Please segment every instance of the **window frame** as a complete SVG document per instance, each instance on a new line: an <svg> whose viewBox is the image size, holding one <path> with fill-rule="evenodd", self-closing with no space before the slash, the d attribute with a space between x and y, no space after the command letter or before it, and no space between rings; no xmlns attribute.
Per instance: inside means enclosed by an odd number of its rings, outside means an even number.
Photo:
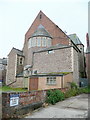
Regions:
<svg viewBox="0 0 90 120"><path fill-rule="evenodd" d="M19 65L23 65L23 57L19 57ZM22 59L22 60L21 61L21 59Z"/></svg>
<svg viewBox="0 0 90 120"><path fill-rule="evenodd" d="M56 77L54 76L49 76L51 77L47 77L46 82L47 85L56 85Z"/></svg>

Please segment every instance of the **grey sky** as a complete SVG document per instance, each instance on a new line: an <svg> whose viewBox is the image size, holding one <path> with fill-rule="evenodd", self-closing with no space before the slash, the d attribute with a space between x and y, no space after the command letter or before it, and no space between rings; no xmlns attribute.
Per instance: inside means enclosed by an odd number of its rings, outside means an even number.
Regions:
<svg viewBox="0 0 90 120"><path fill-rule="evenodd" d="M41 9L55 24L57 24L63 31L67 31L67 35L68 34L76 33L84 45L86 46L86 34L88 31L88 0L0 0L0 57L7 57L8 54L12 48L13 47L15 47L19 49L22 49L24 41L24 36L28 29L31 25L35 18Z"/></svg>

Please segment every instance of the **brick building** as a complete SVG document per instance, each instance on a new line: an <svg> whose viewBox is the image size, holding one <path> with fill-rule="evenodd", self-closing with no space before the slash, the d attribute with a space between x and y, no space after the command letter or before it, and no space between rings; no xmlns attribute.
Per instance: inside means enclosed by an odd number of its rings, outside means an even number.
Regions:
<svg viewBox="0 0 90 120"><path fill-rule="evenodd" d="M90 45L89 36L87 32L86 39L87 43L86 56L86 71L88 82L89 86L90 84Z"/></svg>
<svg viewBox="0 0 90 120"><path fill-rule="evenodd" d="M89 86L90 84L90 0L88 3L88 33L86 35L86 41L87 45L86 54L86 70L88 82Z"/></svg>
<svg viewBox="0 0 90 120"><path fill-rule="evenodd" d="M7 58L3 58L1 59L0 60L0 81L4 86L6 82L6 76L7 64Z"/></svg>
<svg viewBox="0 0 90 120"><path fill-rule="evenodd" d="M7 77L7 79L6 84L15 87L28 87L29 85L29 90L31 86L33 90L34 89L45 89L49 88L66 87L68 86L68 83L73 81L77 83L78 86L79 84L79 77L83 77L84 75L84 46L79 39L76 34L73 34L68 36L54 23L53 23L41 10L28 30L25 35L25 39L24 44L22 51L15 48L12 49L8 56ZM58 86L58 80L62 82L59 83L62 84ZM43 86L43 88L42 88L38 86ZM45 86L49 85L48 86L48 87ZM66 76L67 74L67 78Z"/></svg>

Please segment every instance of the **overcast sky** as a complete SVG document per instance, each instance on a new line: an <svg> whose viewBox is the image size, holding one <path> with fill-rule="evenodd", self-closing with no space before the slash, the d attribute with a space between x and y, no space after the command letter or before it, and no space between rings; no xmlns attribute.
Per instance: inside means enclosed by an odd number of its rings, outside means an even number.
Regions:
<svg viewBox="0 0 90 120"><path fill-rule="evenodd" d="M28 29L31 25L35 18L41 9L55 24L57 24L63 31L67 31L67 35L69 34L76 33L84 45L86 46L86 34L88 31L88 0L0 0L0 58L5 57L7 57L8 54L12 48L13 47L20 49L22 49L24 41L24 36Z"/></svg>

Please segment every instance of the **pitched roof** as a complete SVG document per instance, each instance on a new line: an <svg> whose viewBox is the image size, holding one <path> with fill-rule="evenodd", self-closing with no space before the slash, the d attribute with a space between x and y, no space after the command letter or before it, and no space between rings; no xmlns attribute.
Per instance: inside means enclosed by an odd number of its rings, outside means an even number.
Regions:
<svg viewBox="0 0 90 120"><path fill-rule="evenodd" d="M21 56L23 56L23 51L20 50L13 47L12 49L14 49L16 53L17 54Z"/></svg>
<svg viewBox="0 0 90 120"><path fill-rule="evenodd" d="M50 34L48 32L44 27L44 26L40 24L36 30L32 35L31 37L35 37L40 36L48 37L52 38Z"/></svg>
<svg viewBox="0 0 90 120"><path fill-rule="evenodd" d="M65 34L66 33L61 30L63 29L61 29L49 18L40 10L40 11L36 17L28 30L25 35L25 43L28 39L28 37L29 39L40 24L41 24L49 31L46 31L50 33L49 36L51 34L52 36L54 32L53 29L55 29L60 32L62 33L63 37L60 37L66 40L69 40L69 37ZM57 38L61 36L58 34L58 37L55 33L53 37L56 38L57 36ZM40 16L42 16L41 20L40 17ZM50 37L52 37L51 35ZM52 29L51 30L51 28L52 28ZM53 31L53 32L52 33L52 31Z"/></svg>
<svg viewBox="0 0 90 120"><path fill-rule="evenodd" d="M13 47L8 55L8 57L13 50L17 55L24 56L23 53L24 52L20 50Z"/></svg>
<svg viewBox="0 0 90 120"><path fill-rule="evenodd" d="M76 34L72 34L68 35L70 39L75 43L73 44L79 45L77 44L82 44L82 43Z"/></svg>

